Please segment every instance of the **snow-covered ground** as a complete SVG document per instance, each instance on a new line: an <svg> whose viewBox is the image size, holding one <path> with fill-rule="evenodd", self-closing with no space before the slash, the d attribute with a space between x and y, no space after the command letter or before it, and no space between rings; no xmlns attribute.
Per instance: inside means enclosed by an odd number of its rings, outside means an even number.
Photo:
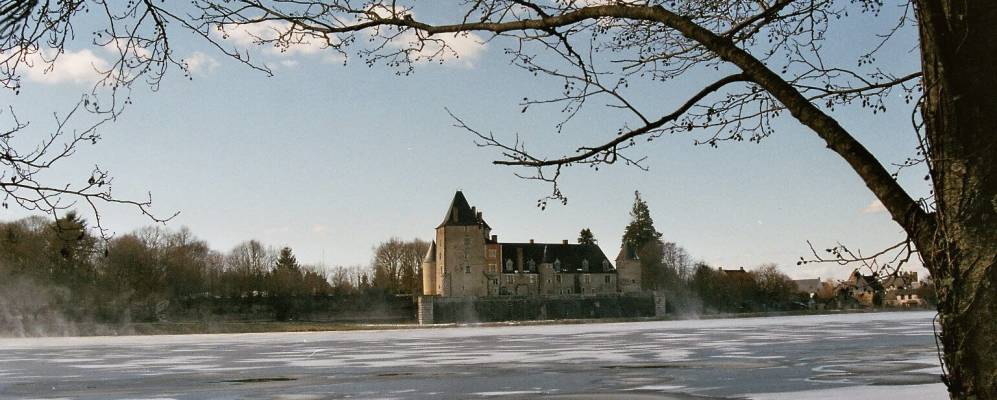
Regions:
<svg viewBox="0 0 997 400"><path fill-rule="evenodd" d="M933 335L931 312L908 312L735 319L568 325L515 326L305 333L10 339L0 339L0 398L281 399L371 398L637 398L662 399L701 397L769 399L873 398L945 399Z"/></svg>

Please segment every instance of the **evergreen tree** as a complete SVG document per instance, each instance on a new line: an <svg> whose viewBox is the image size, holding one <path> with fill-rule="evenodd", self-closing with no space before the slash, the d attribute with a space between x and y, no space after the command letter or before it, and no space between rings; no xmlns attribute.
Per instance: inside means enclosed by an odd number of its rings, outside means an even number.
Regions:
<svg viewBox="0 0 997 400"><path fill-rule="evenodd" d="M580 231L578 239L578 244L593 245L597 244L597 240L592 232L589 228L585 228Z"/></svg>
<svg viewBox="0 0 997 400"><path fill-rule="evenodd" d="M294 318L297 314L296 297L302 295L303 277L301 273L300 267L292 251L289 247L285 247L280 250L278 258L271 276L272 291L270 295L272 305L273 305L276 319L282 321Z"/></svg>
<svg viewBox="0 0 997 400"><path fill-rule="evenodd" d="M622 241L624 245L636 251L640 260L641 268L641 288L648 290L654 290L661 289L660 280L662 273L662 247L660 239L662 234L656 230L647 204L640 196L639 191L635 191L635 199L630 213L631 221L625 229Z"/></svg>
<svg viewBox="0 0 997 400"><path fill-rule="evenodd" d="M95 278L95 273L92 261L93 254L96 250L96 239L89 234L87 222L74 211L70 211L52 223L49 234L48 243L52 266L50 272L53 282L75 290L81 289L93 285Z"/></svg>
<svg viewBox="0 0 997 400"><path fill-rule="evenodd" d="M623 239L624 244L638 250L642 248L647 244L655 240L660 239L661 233L656 230L648 207L646 203L640 196L639 191L635 191L635 199L630 214L631 220L624 232Z"/></svg>
<svg viewBox="0 0 997 400"><path fill-rule="evenodd" d="M278 259L275 265L275 270L280 271L282 270L287 271L299 272L298 271L300 267L290 247L285 247L280 250L279 254Z"/></svg>

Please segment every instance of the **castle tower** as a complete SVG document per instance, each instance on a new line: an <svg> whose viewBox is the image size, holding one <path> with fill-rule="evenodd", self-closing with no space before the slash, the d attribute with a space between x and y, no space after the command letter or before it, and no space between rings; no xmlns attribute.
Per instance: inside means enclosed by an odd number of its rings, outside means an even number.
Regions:
<svg viewBox="0 0 997 400"><path fill-rule="evenodd" d="M421 264L420 268L422 272L422 293L425 295L438 295L437 288L437 268L436 257L437 249L435 240L433 240Z"/></svg>
<svg viewBox="0 0 997 400"><path fill-rule="evenodd" d="M484 221L481 213L469 205L461 191L457 191L442 222L436 229L435 285L437 290L433 294L444 296L464 297L471 296L486 296L488 292L485 261L485 247L486 239L490 233L490 228Z"/></svg>
<svg viewBox="0 0 997 400"><path fill-rule="evenodd" d="M636 250L625 244L621 248L616 260L618 291L625 293L641 291L641 281L642 277L640 261L638 256Z"/></svg>

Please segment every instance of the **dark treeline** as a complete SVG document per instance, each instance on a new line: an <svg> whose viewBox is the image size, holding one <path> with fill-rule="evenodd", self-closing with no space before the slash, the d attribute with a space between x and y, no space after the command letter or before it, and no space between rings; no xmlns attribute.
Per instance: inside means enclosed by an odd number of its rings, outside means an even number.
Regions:
<svg viewBox="0 0 997 400"><path fill-rule="evenodd" d="M86 221L73 212L57 220L43 217L30 217L14 222L0 223L0 321L9 326L28 326L34 321L50 324L60 321L113 323L162 320L171 311L204 303L208 298L229 304L264 304L271 314L259 318L295 319L301 312L311 310L316 299L332 297L356 297L350 302L362 304L385 296L404 293L417 294L420 289L419 262L429 246L422 240L404 241L392 239L375 247L372 262L369 266L335 267L328 270L299 263L289 247L277 249L252 240L241 243L227 252L215 251L185 228L173 231L160 227L148 227L107 240L94 236Z"/></svg>
<svg viewBox="0 0 997 400"><path fill-rule="evenodd" d="M680 313L774 311L802 308L809 299L809 294L799 293L796 284L773 264L767 264L748 272L742 269L726 270L712 267L702 262L694 261L685 249L675 243L661 241L662 234L656 229L647 204L637 191L631 211L631 220L624 231L623 244L637 253L641 267L641 285L644 290L661 290L667 294L669 311Z"/></svg>

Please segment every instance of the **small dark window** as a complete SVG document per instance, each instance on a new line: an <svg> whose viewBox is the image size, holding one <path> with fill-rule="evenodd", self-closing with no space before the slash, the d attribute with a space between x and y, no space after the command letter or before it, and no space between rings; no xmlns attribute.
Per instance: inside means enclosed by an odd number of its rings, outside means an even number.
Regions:
<svg viewBox="0 0 997 400"><path fill-rule="evenodd" d="M471 273L471 267L469 266L465 266L464 271L464 272L468 274Z"/></svg>

